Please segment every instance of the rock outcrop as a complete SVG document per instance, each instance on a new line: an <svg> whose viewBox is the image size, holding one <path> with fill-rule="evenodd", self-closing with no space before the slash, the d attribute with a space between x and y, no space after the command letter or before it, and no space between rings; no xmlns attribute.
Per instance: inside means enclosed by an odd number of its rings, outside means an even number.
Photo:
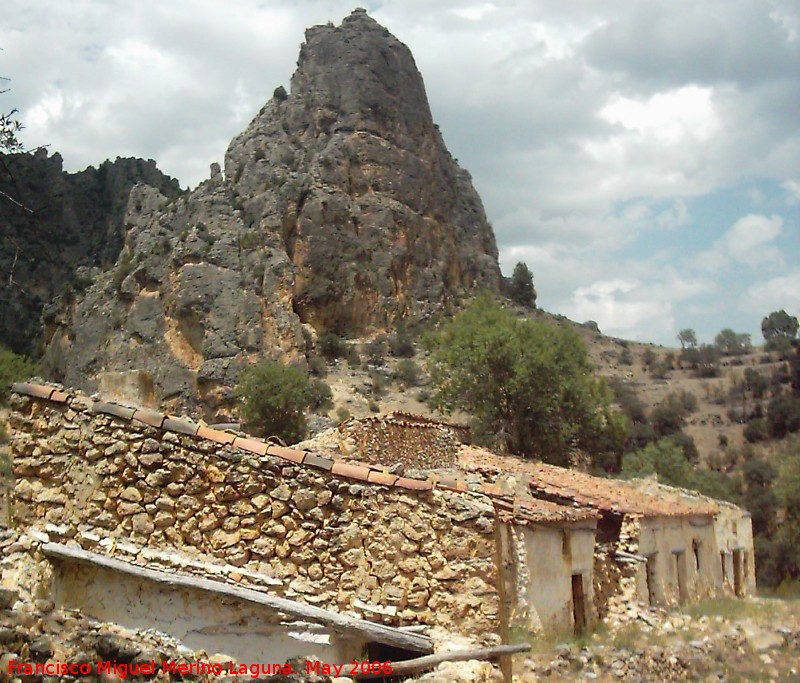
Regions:
<svg viewBox="0 0 800 683"><path fill-rule="evenodd" d="M154 187L168 199L181 193L177 182L159 171L154 161L129 158L106 161L97 168L91 167L78 173L64 173L61 155L48 156L45 150L32 154L0 155L0 325L0 343L19 353L38 355L42 342L43 322L54 319L57 309L53 299L64 304L88 285L97 274L115 263L122 249L125 232L123 221L132 187L139 183Z"/></svg>
<svg viewBox="0 0 800 683"><path fill-rule="evenodd" d="M475 287L498 289L501 279L494 236L470 177L451 157L431 116L423 83L409 50L362 10L356 10L339 25L309 28L289 94L280 86L245 131L233 140L226 154L224 175L215 164L209 180L164 208L165 198L152 188L140 188L128 204L126 245L114 269L92 285L50 345L50 354L68 384L94 389L100 373L142 369L152 376L155 398L178 411L201 407L208 419L225 416L239 371L262 355L302 362L306 349L302 325L343 334L362 334L389 328L401 319L420 319L450 307Z"/></svg>

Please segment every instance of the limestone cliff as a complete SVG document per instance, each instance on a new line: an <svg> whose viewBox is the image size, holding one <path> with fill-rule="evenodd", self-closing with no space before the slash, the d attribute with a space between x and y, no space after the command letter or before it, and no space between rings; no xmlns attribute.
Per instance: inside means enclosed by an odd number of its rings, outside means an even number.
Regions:
<svg viewBox="0 0 800 683"><path fill-rule="evenodd" d="M178 410L196 406L199 399L209 420L225 413L239 371L262 355L302 360L305 349L302 324L343 334L360 334L391 327L400 319L425 317L448 306L474 287L498 289L500 280L495 239L469 175L454 162L432 120L423 84L409 49L359 9L337 26L320 26L308 29L289 94L279 87L246 130L232 141L226 154L224 174L214 167L211 179L164 208L165 199L152 188L140 188L128 204L126 243L117 265L90 288L51 342L50 353L69 384L94 389L101 372L143 369L152 377L155 398Z"/></svg>
<svg viewBox="0 0 800 683"><path fill-rule="evenodd" d="M125 233L123 221L131 189L137 182L152 186L168 197L178 196L180 190L177 182L158 171L155 162L129 158L103 162L98 168L90 167L78 173L65 173L61 156L41 150L34 154L0 155L0 343L20 353L37 355L41 348L43 322L55 316L58 301L65 302L88 285L101 269L110 267L119 257Z"/></svg>

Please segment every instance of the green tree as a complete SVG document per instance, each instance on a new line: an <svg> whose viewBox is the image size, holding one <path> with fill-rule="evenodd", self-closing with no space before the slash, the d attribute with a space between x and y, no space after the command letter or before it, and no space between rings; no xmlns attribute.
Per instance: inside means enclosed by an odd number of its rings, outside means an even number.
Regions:
<svg viewBox="0 0 800 683"><path fill-rule="evenodd" d="M761 325L762 334L766 342L766 348L771 351L782 345L786 347L786 342L790 342L796 338L799 326L798 320L795 316L791 316L783 310L773 312L763 319Z"/></svg>
<svg viewBox="0 0 800 683"><path fill-rule="evenodd" d="M26 357L15 353L1 346L0 347L0 405L4 405L7 401L11 385L15 382L29 379L36 371L36 365Z"/></svg>
<svg viewBox="0 0 800 683"><path fill-rule="evenodd" d="M576 332L568 328L514 317L485 295L443 326L437 335L429 340L431 359L429 366L435 387L434 404L446 410L460 408L472 413L477 422L478 431L491 436L493 443L515 454L534 456L553 463L566 464L573 449L579 448L590 454L597 466L617 470L625 431L625 417L611 409L611 393L603 380L594 377L585 346Z"/></svg>
<svg viewBox="0 0 800 683"><path fill-rule="evenodd" d="M724 474L711 470L702 470L694 468L685 457L683 448L670 437L660 439L657 443L650 443L640 450L624 454L621 472L622 477L631 478L657 475L659 481L668 485L695 490L705 495L732 501L738 499L739 493L734 480Z"/></svg>
<svg viewBox="0 0 800 683"><path fill-rule="evenodd" d="M681 344L682 348L695 348L698 342L697 341L695 330L687 328L680 331L677 338Z"/></svg>
<svg viewBox="0 0 800 683"><path fill-rule="evenodd" d="M783 511L784 517L776 533L776 550L780 556L776 558L782 579L791 578L796 578L800 576L800 453L796 446L782 456L774 489L778 504Z"/></svg>
<svg viewBox="0 0 800 683"><path fill-rule="evenodd" d="M535 308L537 295L536 291L533 284L533 276L526 264L522 262L518 262L515 267L510 280L508 292L509 298L517 304L530 308Z"/></svg>
<svg viewBox="0 0 800 683"><path fill-rule="evenodd" d="M727 327L715 336L715 344L722 353L728 355L738 355L749 352L751 347L751 338L749 334L743 333L738 333Z"/></svg>
<svg viewBox="0 0 800 683"><path fill-rule="evenodd" d="M767 409L767 421L769 428L770 435L775 438L779 439L783 438L788 434L800 430L800 401L792 396L783 394L779 394L771 399Z"/></svg>
<svg viewBox="0 0 800 683"><path fill-rule="evenodd" d="M306 428L305 412L313 402L314 396L307 374L300 367L283 364L273 359L264 359L257 364L248 368L241 373L236 391L240 399L240 414L244 419L247 429L258 436L268 437L275 436L290 444L299 441L305 436Z"/></svg>

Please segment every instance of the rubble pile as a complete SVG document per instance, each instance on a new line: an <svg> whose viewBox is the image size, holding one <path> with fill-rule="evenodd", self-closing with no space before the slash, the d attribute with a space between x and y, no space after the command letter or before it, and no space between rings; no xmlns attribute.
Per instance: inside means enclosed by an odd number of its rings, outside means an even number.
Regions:
<svg viewBox="0 0 800 683"><path fill-rule="evenodd" d="M800 680L800 614L794 609L794 614L783 619L778 625L749 617L732 622L720 616L694 618L685 614L651 613L650 625L643 621L625 626L614 632L593 636L588 644L576 643L560 645L550 652L525 659L515 680L522 683L544 680L559 681L703 681L709 683L720 683L733 680L768 680L775 681Z"/></svg>

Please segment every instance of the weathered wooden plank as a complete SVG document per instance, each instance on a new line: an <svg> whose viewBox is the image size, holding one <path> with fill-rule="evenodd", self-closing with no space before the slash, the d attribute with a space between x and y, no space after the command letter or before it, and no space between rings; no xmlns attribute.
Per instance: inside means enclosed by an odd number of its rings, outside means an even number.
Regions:
<svg viewBox="0 0 800 683"><path fill-rule="evenodd" d="M359 634L371 640L418 652L433 652L432 641L426 636L401 630L381 624L377 624L285 598L196 576L167 572L146 567L141 567L121 560L78 548L55 543L45 543L42 547L43 553L48 557L85 563L106 568L165 585L202 590L265 606L290 615L331 627L335 630Z"/></svg>
<svg viewBox="0 0 800 683"><path fill-rule="evenodd" d="M444 662L449 662L475 660L487 660L491 661L517 653L526 652L531 649L531 645L527 643L520 643L477 649L438 653L409 660L404 660L392 662L392 676L399 675L404 675L425 669L433 667ZM383 676L387 674L353 674L357 680L365 680ZM348 669L347 665L344 670Z"/></svg>

